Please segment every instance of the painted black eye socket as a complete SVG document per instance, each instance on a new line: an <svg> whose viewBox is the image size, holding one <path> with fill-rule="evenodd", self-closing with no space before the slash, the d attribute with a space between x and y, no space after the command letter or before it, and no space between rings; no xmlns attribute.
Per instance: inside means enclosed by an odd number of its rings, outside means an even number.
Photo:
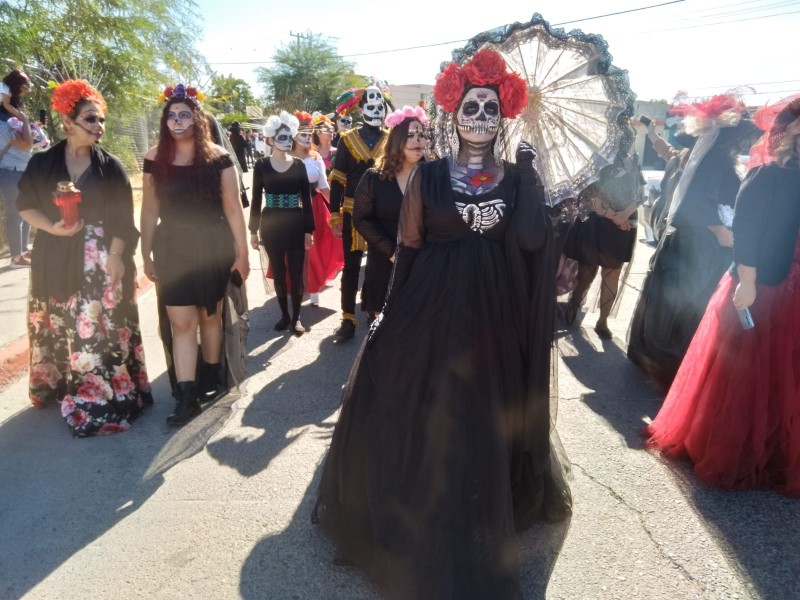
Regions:
<svg viewBox="0 0 800 600"><path fill-rule="evenodd" d="M480 104L476 101L472 100L469 100L464 103L462 107L462 111L465 116L474 116L479 112L480 108Z"/></svg>
<svg viewBox="0 0 800 600"><path fill-rule="evenodd" d="M492 116L497 116L499 113L499 106L498 102L494 101L489 101L484 104L484 109L487 115Z"/></svg>

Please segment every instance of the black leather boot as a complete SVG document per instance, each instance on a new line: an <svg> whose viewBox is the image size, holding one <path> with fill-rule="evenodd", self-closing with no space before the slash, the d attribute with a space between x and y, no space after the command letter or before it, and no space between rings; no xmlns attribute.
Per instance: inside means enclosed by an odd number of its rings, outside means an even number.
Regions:
<svg viewBox="0 0 800 600"><path fill-rule="evenodd" d="M210 364L203 362L200 368L198 387L198 393L200 401L213 399L220 393L219 380L219 363Z"/></svg>
<svg viewBox="0 0 800 600"><path fill-rule="evenodd" d="M197 387L194 381L183 381L176 384L176 399L177 401L175 411L166 418L167 425L176 427L183 426L200 413L201 410L197 394Z"/></svg>

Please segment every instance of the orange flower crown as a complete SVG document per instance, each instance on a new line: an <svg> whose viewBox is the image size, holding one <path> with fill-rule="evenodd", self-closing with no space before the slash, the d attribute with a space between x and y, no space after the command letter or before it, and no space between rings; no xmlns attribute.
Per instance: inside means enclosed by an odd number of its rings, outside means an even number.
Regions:
<svg viewBox="0 0 800 600"><path fill-rule="evenodd" d="M500 54L487 48L475 53L469 61L462 65L455 61L448 64L438 77L433 92L436 101L448 113L455 112L468 84L474 87L497 87L501 113L504 118L514 118L520 114L528 102L527 81L516 73L507 71L507 65Z"/></svg>
<svg viewBox="0 0 800 600"><path fill-rule="evenodd" d="M51 108L59 113L63 115L70 115L74 110L76 105L83 100L88 100L96 104L105 112L107 107L104 99L101 93L84 80L67 80L62 83L57 85L53 89L53 96L51 102Z"/></svg>

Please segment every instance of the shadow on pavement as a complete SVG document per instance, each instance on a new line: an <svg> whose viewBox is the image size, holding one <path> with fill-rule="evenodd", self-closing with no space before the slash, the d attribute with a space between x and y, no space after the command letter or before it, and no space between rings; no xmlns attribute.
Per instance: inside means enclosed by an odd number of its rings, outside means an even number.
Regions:
<svg viewBox="0 0 800 600"><path fill-rule="evenodd" d="M582 395L581 399L588 407L608 422L624 439L629 448L642 448L642 439L640 434L645 416L654 416L660 407L662 399L658 391L644 381L641 372L628 358L618 344L622 343L618 339L610 340L589 339L577 321L569 330L559 332L559 345L564 363L578 381L593 392Z"/></svg>
<svg viewBox="0 0 800 600"><path fill-rule="evenodd" d="M239 591L242 600L262 600L266 598L344 600L380 600L381 596L369 580L356 568L333 565L335 553L334 546L310 520L322 467L320 462L313 478L287 528L276 535L263 538L253 549L242 566Z"/></svg>
<svg viewBox="0 0 800 600"><path fill-rule="evenodd" d="M661 459L683 494L689 499L705 525L713 530L715 539L742 580L751 584L754 597L769 598L799 597L796 592L796 575L800 570L800 503L771 491L728 491L710 487L695 475L690 462ZM602 343L602 353L592 344L599 344L576 325L561 334L560 344L572 345L575 355L562 356L563 361L581 383L594 391L582 396L582 401L611 425L622 436L629 448L644 449L640 432L645 424L644 417L654 418L661 406L662 397L658 390L646 382L641 371L630 362L616 340Z"/></svg>
<svg viewBox="0 0 800 600"><path fill-rule="evenodd" d="M174 465L200 451L209 437L224 423L229 413L225 406L234 400L224 397L181 430L167 428L165 420L173 406L168 378L165 373L152 382L156 404L134 423L130 431L110 436L81 439L73 438L56 405L40 410L26 408L3 423L0 432L0 536L3 550L0 554L0 598L21 598L73 555L103 535L140 508L162 486L164 473ZM108 567L127 569L124 564Z"/></svg>
<svg viewBox="0 0 800 600"><path fill-rule="evenodd" d="M715 537L734 568L741 573L741 578L753 592L751 598L786 599L800 597L797 586L797 575L800 571L800 504L797 499L785 497L771 490L739 491L729 491L709 486L696 476L689 461L663 461L671 466L670 473L683 493L691 500L701 518L716 533Z"/></svg>
<svg viewBox="0 0 800 600"><path fill-rule="evenodd" d="M248 344L252 349L267 344L264 349L250 354L248 371L251 376L257 370L276 370L275 376L261 390L247 388L250 395L233 418L240 418L239 431L231 435L215 439L209 443L207 449L210 455L221 464L234 468L242 475L251 477L266 469L274 458L306 432L332 429L332 425L323 423L339 405L341 388L349 372L364 335L363 329L353 340L342 346L334 345L332 336L323 338L312 362L305 362L294 369L282 362L281 354L296 347L315 343L317 339L308 333L298 337L287 331L277 333L272 327L281 315L274 296L263 305L250 311L251 329ZM314 307L304 304L300 314L301 321L306 328L323 327L320 323L335 312L323 307Z"/></svg>

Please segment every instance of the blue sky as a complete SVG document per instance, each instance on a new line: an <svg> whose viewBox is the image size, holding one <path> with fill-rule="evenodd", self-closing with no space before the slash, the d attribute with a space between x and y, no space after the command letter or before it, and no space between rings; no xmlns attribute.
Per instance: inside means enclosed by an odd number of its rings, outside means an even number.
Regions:
<svg viewBox="0 0 800 600"><path fill-rule="evenodd" d="M478 2L466 0L459 4L447 2L358 3L347 0L331 1L307 0L302 3L240 0L233 5L215 0L197 0L204 20L204 33L197 45L217 72L244 78L258 92L254 70L260 64L267 66L276 47L295 41L289 34L310 31L330 37L341 55L356 63L356 72L388 80L390 84L433 83L441 62L450 59L450 50L462 46L462 42L415 50L363 55L367 52L397 49L467 39L482 31L508 23L529 20L535 9L553 24L659 4L667 0L609 0L602 2L546 0L530 3L528 10L521 1ZM800 31L800 0L686 0L676 3L622 15L586 20L562 26L566 29L576 28L605 36L616 65L629 71L632 88L640 99L670 99L679 88L694 96L706 96L725 91L728 87L751 85L758 94L746 97L750 104L760 104L800 90L800 71L795 67L800 57L800 45L795 41Z"/></svg>

